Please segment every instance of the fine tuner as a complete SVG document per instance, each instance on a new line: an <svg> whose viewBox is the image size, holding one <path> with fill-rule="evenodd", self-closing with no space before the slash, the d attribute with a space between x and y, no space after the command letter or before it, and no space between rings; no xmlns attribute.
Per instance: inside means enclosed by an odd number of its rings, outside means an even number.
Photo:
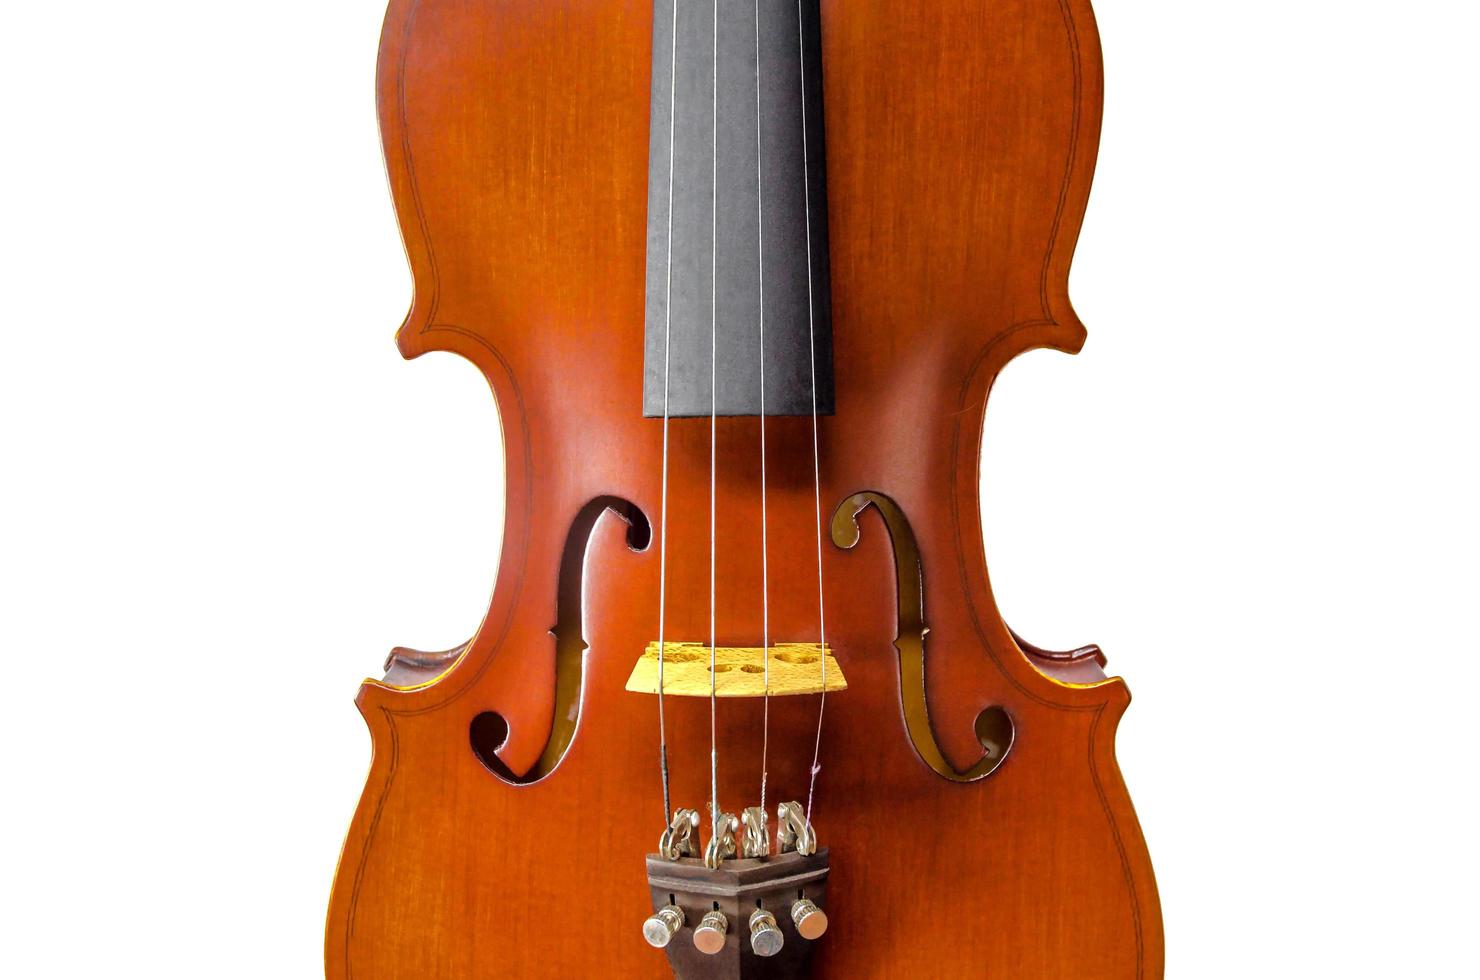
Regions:
<svg viewBox="0 0 1480 980"><path fill-rule="evenodd" d="M770 854L766 814L762 806L746 807L740 820L727 813L721 813L713 824L713 835L705 851L705 866L716 871L725 859L736 855L735 833L743 823L745 829L742 856L747 859L765 858ZM805 857L817 851L817 836L800 803L795 801L778 804L777 853L795 852ZM681 808L676 810L668 827L661 835L658 846L658 855L670 861L695 857L697 853L696 831L701 820L697 809Z"/></svg>
<svg viewBox="0 0 1480 980"><path fill-rule="evenodd" d="M757 956L770 957L780 952L785 944L785 935L779 926L775 914L763 908L758 908L749 915L750 947ZM666 948L688 921L683 909L670 903L657 910L643 924L643 938L655 948ZM712 909L704 913L693 933L693 944L702 954L715 955L723 950L729 928L729 919L721 910ZM787 914L798 936L809 941L819 939L826 932L828 921L826 914L810 899L800 898L792 902Z"/></svg>
<svg viewBox="0 0 1480 980"><path fill-rule="evenodd" d="M815 829L806 821L801 803L790 801L777 805L776 853L770 851L765 810L758 806L744 808L740 820L722 812L714 822L703 860L696 858L699 811L680 807L659 840L658 853L648 858L648 878L655 911L642 924L643 939L652 946L667 951L675 976L748 975L740 966L747 955L767 961L766 977L804 976L812 942L824 936L829 920L822 907L828 870L826 851L818 851ZM714 973L713 957L734 957L733 968ZM690 943L679 942L679 934L691 924ZM735 829L745 828L737 855ZM743 923L741 934L730 940L735 923Z"/></svg>

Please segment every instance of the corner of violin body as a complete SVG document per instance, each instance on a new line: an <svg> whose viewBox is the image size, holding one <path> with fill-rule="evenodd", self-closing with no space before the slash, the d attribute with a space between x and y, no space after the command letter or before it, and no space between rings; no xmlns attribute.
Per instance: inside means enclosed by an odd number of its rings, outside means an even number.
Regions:
<svg viewBox="0 0 1480 980"><path fill-rule="evenodd" d="M1080 353L1087 339L1088 331L1069 302L1066 294L1063 308L1057 312L1054 324L1055 340L1053 349L1071 355Z"/></svg>
<svg viewBox="0 0 1480 980"><path fill-rule="evenodd" d="M410 157L404 90L408 46L412 40L409 28L419 0L389 0L383 25L376 69L377 115L389 189L413 283L411 306L396 333L396 344L403 357L412 359L435 348L427 339L437 304L437 283Z"/></svg>

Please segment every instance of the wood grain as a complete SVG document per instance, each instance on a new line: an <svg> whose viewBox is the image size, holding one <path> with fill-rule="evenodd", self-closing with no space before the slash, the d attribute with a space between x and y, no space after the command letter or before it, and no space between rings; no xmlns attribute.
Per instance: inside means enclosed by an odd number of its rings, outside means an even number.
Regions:
<svg viewBox="0 0 1480 980"><path fill-rule="evenodd" d="M926 686L935 733L945 757L963 768L982 754L971 725L985 706L1003 705L1017 726L1014 750L992 777L964 785L942 779L914 754L900 714L892 553L877 526L849 551L824 547L827 641L848 676L849 690L829 697L814 821L831 855L827 935L817 946L813 974L828 977L1156 978L1163 974L1161 918L1149 857L1114 756L1114 730L1130 699L1121 679L1069 685L1038 670L998 614L987 573L978 506L981 424L992 382L1010 359L1034 347L1076 352L1085 334L1067 299L1068 268L1090 184L1101 116L1101 58L1088 0L826 0L822 3L837 412L820 423L822 513L861 490L888 494L914 527L926 586ZM659 529L661 422L641 418L650 5L646 0L392 0L383 35L377 87L388 173L415 281L415 302L397 338L404 355L455 351L481 368L498 403L507 471L507 514L494 596L475 637L440 678L407 690L367 681L357 699L373 738L373 764L336 873L326 932L327 977L665 976L666 960L638 932L649 907L643 860L663 828L654 697L622 690L636 654L657 634L657 547L634 548L620 519L598 518L584 562L584 697L576 736L553 774L526 786L500 780L469 749L470 720L495 711L509 724L500 759L516 774L536 765L551 734L562 552L577 513L598 497L631 501ZM773 418L767 425L772 637L819 640L810 420ZM731 418L718 424L717 558L724 575L716 610L720 644L759 645L761 608L757 419ZM708 636L709 423L698 419L672 423L667 635ZM732 812L759 802L760 703L736 698L720 711L720 804ZM816 698L772 701L770 799L805 798ZM668 701L674 805L702 808L708 796L708 703ZM405 501L398 519L410 522L441 504L433 494Z"/></svg>

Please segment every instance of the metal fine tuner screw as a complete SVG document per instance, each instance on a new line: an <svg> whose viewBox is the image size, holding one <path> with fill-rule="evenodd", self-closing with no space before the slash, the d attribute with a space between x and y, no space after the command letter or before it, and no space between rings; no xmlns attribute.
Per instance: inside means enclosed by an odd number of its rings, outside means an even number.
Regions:
<svg viewBox="0 0 1480 980"><path fill-rule="evenodd" d="M656 948L663 948L667 946L684 923L683 911L675 905L666 905L644 921L643 928L643 936L650 945Z"/></svg>
<svg viewBox="0 0 1480 980"><path fill-rule="evenodd" d="M755 954L762 957L770 957L780 952L784 943L784 935L778 927L774 915L758 907L749 917L750 939L751 947Z"/></svg>
<svg viewBox="0 0 1480 980"><path fill-rule="evenodd" d="M696 948L701 952L708 955L717 954L724 948L728 926L728 921L724 913L718 910L713 910L704 915L698 927L694 930L693 941Z"/></svg>
<svg viewBox="0 0 1480 980"><path fill-rule="evenodd" d="M799 934L805 939L816 940L824 934L828 927L828 916L811 900L803 898L793 903L790 913Z"/></svg>

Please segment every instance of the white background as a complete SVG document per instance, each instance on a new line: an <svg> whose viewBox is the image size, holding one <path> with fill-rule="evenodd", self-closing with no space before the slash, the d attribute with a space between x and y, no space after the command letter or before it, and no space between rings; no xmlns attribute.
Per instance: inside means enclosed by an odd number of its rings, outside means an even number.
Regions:
<svg viewBox="0 0 1480 980"><path fill-rule="evenodd" d="M502 493L496 410L475 370L447 355L402 363L391 342L410 289L380 161L372 94L381 1L133 2L8 5L0 43L4 351L0 353L0 659L4 668L0 973L15 977L316 977L333 863L367 769L369 741L351 697L395 643L437 650L465 640L483 612L497 557ZM1161 882L1171 977L1475 977L1475 760L1477 400L1475 5L1455 2L1101 0L1108 91L1100 166L1071 285L1091 338L1080 358L1037 352L1007 369L990 406L984 476L988 551L1002 606L1016 629L1043 646L1099 642L1136 693L1118 745ZM414 526L395 519L403 501L434 494L440 504Z"/></svg>

